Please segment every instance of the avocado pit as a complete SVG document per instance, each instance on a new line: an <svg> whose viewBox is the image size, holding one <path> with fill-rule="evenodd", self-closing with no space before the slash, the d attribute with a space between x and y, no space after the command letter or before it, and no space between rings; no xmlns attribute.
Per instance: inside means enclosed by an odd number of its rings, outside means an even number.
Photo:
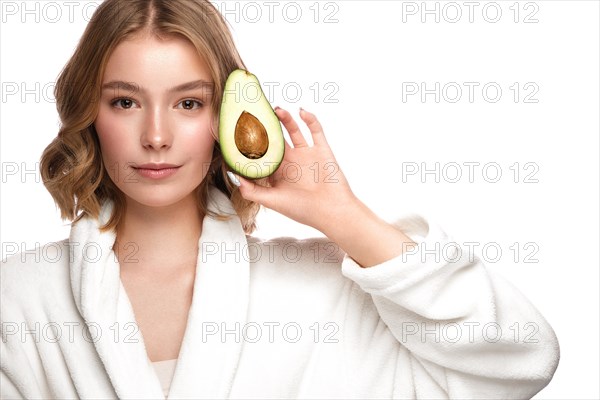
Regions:
<svg viewBox="0 0 600 400"><path fill-rule="evenodd" d="M236 124L234 138L235 143L239 151L246 157L250 159L258 159L264 156L268 150L269 142L267 132L263 124L251 113L243 111L240 116Z"/></svg>

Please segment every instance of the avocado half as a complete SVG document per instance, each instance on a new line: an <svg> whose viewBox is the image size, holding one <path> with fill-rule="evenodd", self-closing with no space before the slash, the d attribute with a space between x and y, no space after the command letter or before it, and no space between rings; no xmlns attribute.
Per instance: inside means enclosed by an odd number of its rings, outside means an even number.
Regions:
<svg viewBox="0 0 600 400"><path fill-rule="evenodd" d="M220 111L219 130L219 136L220 148L225 162L235 173L250 179L264 178L274 173L280 165L284 155L285 145L281 124L265 95L256 76L242 69L236 69L229 75L225 85Z"/></svg>

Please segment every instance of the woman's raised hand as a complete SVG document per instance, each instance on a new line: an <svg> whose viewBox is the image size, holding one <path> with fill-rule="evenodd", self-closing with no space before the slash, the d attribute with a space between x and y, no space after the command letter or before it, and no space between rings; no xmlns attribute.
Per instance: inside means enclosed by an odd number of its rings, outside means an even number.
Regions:
<svg viewBox="0 0 600 400"><path fill-rule="evenodd" d="M272 188L260 186L249 180L240 178L241 183L240 190L243 197L261 204L303 224L316 228L337 244L362 267L374 266L399 255L416 243L401 231L390 224L382 220L354 195L328 144L320 124L315 115L304 110L300 109L300 117L309 128L314 142L313 147L308 145L297 124L288 111L276 107L276 114L290 135L293 147L286 142L284 159L276 172L268 178Z"/></svg>
<svg viewBox="0 0 600 400"><path fill-rule="evenodd" d="M314 145L309 146L293 116L286 110L276 107L275 112L289 134L292 143L285 142L285 154L281 164L275 173L268 178L271 187L263 187L248 179L238 178L241 182L240 192L245 199L253 201L278 212L298 222L315 228L323 232L327 230L327 226L343 210L358 206L359 202L352 192L348 183L338 164L326 139L321 125L315 115L300 108L300 116L310 131Z"/></svg>

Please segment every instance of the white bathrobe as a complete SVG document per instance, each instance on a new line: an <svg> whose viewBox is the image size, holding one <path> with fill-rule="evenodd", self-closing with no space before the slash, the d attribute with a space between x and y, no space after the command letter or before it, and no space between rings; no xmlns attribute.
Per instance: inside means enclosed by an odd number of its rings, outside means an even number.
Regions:
<svg viewBox="0 0 600 400"><path fill-rule="evenodd" d="M245 235L237 215L227 221L204 218L191 309L168 398L460 398L493 399L529 398L548 384L558 364L559 346L551 326L519 291L489 270L479 260L449 244L453 240L421 216L408 216L393 223L416 241L419 247L378 265L363 269L327 239L299 240L287 238L265 241ZM69 239L9 258L1 267L1 320L2 326L0 392L2 398L115 398L164 399L158 379L150 362L127 295L120 280L119 265L111 248L116 236L112 233L100 233L98 220L85 219L73 225ZM230 199L212 187L211 209L232 213ZM99 219L106 222L112 205L105 203Z"/></svg>

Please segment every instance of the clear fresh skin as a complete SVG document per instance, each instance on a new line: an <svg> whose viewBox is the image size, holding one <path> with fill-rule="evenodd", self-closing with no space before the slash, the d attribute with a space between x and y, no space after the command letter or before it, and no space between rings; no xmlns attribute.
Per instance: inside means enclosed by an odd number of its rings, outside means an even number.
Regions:
<svg viewBox="0 0 600 400"><path fill-rule="evenodd" d="M213 149L216 117L211 112L210 76L207 65L190 43L180 37L161 41L147 34L122 42L110 57L103 79L104 88L100 101L99 113L94 125L99 137L104 162L111 178L126 197L127 209L123 221L117 229L117 242L114 247L121 267L121 278L132 304L150 359L156 361L177 358L185 329L192 293L202 219L195 202L194 190L206 176ZM340 169L327 183L324 172L316 183L314 171L309 169L316 161L321 167L336 161L316 116L302 109L299 115L311 132L315 146L309 147L292 115L279 107L275 112L290 135L292 143L286 143L285 157L280 168L270 177L272 188L257 187L252 181L241 178L240 191L245 198L257 202L298 222L320 230L363 267L374 266L401 254L413 241L399 230L379 218L355 196ZM281 176L286 163L294 163L302 168L300 180L294 182ZM137 84L137 90L113 82L127 82ZM197 82L181 90L171 90L189 82Z"/></svg>

